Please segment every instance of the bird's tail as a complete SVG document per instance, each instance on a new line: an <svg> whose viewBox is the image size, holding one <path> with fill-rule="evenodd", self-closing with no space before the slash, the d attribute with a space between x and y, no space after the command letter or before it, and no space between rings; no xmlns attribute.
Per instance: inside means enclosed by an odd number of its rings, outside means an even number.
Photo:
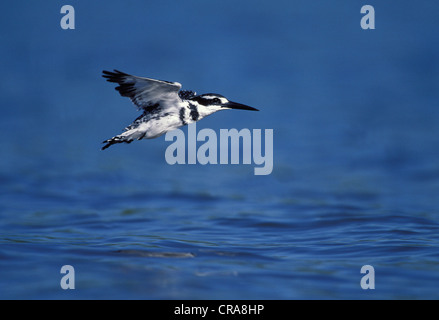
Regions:
<svg viewBox="0 0 439 320"><path fill-rule="evenodd" d="M146 134L146 131L138 130L137 127L130 129L130 127L127 127L125 132L122 133L102 142L106 144L102 147L102 150L104 150L111 146L111 145L119 143L130 143L135 140L140 140L144 138Z"/></svg>
<svg viewBox="0 0 439 320"><path fill-rule="evenodd" d="M126 139L126 137L120 136L116 136L112 138L101 142L106 144L100 149L104 150L111 146L111 145L119 143L130 143L134 140L130 139Z"/></svg>

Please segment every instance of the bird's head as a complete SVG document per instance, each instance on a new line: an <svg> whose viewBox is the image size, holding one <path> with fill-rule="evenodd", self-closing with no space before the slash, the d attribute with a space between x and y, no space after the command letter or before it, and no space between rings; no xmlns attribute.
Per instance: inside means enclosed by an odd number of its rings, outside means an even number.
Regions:
<svg viewBox="0 0 439 320"><path fill-rule="evenodd" d="M209 93L207 94L198 95L190 99L193 102L197 104L198 110L202 112L207 114L211 114L217 111L228 109L237 109L246 110L259 111L259 110L249 106L242 104L230 101L222 95L218 94Z"/></svg>

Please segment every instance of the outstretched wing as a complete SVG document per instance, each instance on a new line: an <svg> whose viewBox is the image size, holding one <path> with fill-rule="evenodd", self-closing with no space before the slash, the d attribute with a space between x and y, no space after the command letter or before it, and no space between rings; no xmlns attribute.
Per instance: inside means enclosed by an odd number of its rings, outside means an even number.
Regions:
<svg viewBox="0 0 439 320"><path fill-rule="evenodd" d="M181 100L177 94L181 87L181 84L177 82L171 82L146 78L130 75L117 70L113 72L103 70L103 77L107 79L107 81L120 84L115 88L123 97L129 97L134 104L140 109L148 110L149 107L153 107L159 105L165 108L171 108L177 105Z"/></svg>

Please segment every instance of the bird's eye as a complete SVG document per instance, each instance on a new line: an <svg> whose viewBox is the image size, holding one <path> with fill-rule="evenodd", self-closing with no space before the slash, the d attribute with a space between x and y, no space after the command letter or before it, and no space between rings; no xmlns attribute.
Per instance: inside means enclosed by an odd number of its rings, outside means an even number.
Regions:
<svg viewBox="0 0 439 320"><path fill-rule="evenodd" d="M214 98L213 101L213 103L218 104L222 103L221 102L220 99L216 98Z"/></svg>

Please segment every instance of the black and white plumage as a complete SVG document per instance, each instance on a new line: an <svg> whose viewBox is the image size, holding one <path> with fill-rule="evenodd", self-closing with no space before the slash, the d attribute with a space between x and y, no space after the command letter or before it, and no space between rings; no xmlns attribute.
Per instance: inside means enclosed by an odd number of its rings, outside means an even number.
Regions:
<svg viewBox="0 0 439 320"><path fill-rule="evenodd" d="M241 104L230 101L223 96L218 94L206 94L198 95L194 92L181 90L181 84L179 83L134 76L115 70L112 72L103 70L103 76L107 81L120 84L115 89L124 97L129 97L139 110L144 112L131 124L125 128L124 132L110 139L104 141L103 150L114 144L123 142L129 143L134 140L149 139L155 138L167 132L197 121L219 110L230 109L257 110L257 109Z"/></svg>

